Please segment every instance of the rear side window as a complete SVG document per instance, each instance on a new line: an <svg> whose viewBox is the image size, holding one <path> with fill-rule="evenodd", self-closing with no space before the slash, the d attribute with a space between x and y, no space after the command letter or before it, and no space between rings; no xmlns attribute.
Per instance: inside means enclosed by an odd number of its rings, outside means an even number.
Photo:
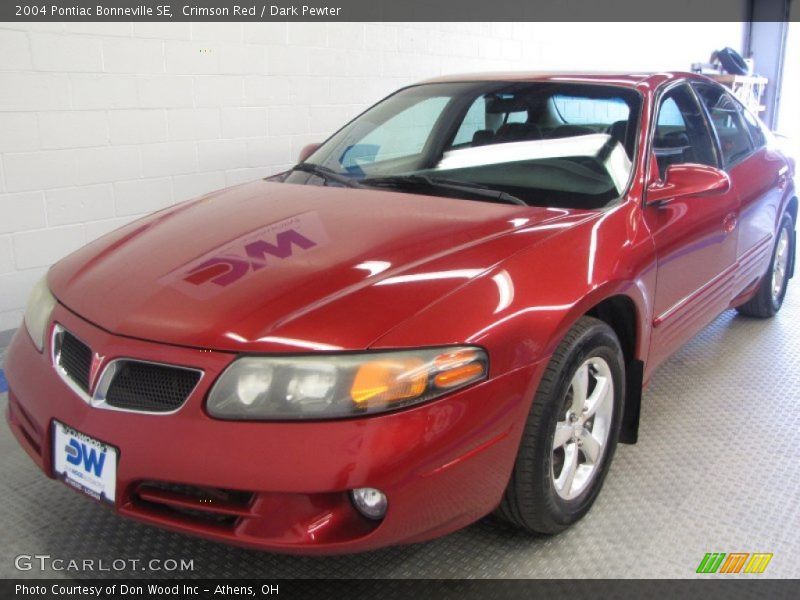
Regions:
<svg viewBox="0 0 800 600"><path fill-rule="evenodd" d="M705 85L699 85L696 89L708 111L719 140L725 166L731 165L741 160L750 154L752 149L750 138L737 103L726 91L715 86Z"/></svg>

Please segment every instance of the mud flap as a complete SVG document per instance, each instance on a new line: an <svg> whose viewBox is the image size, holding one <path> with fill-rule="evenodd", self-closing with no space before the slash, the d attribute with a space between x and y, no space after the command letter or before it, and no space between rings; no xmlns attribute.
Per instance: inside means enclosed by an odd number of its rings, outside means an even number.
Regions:
<svg viewBox="0 0 800 600"><path fill-rule="evenodd" d="M626 395L619 439L619 443L630 444L635 444L638 439L638 430L640 415L643 382L644 362L637 360L632 360L626 366Z"/></svg>

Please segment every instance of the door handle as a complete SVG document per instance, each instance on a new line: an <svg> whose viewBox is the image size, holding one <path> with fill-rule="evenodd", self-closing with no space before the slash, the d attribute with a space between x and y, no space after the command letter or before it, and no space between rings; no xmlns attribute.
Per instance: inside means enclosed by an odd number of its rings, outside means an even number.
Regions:
<svg viewBox="0 0 800 600"><path fill-rule="evenodd" d="M732 233L736 228L738 224L738 219L736 213L729 213L724 217L723 222L723 229L725 233Z"/></svg>

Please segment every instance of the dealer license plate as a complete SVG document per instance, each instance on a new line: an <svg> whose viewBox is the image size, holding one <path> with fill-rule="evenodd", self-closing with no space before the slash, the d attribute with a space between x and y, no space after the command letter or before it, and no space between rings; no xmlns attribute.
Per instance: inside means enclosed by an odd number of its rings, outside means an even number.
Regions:
<svg viewBox="0 0 800 600"><path fill-rule="evenodd" d="M100 501L114 503L115 497L117 461L118 452L116 448L77 431L64 424L53 420L53 463L55 473L67 484Z"/></svg>

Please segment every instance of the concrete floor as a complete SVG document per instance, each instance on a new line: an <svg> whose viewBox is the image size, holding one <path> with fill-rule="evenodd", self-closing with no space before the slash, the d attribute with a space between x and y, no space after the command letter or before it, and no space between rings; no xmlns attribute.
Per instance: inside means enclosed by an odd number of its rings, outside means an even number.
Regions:
<svg viewBox="0 0 800 600"><path fill-rule="evenodd" d="M768 321L746 319L728 310L661 368L644 397L639 445L620 447L600 497L589 515L574 528L556 537L527 537L490 518L437 541L354 556L322 558L291 557L248 551L167 532L125 520L41 474L14 441L6 426L0 427L0 528L4 533L0 556L0 577L105 576L109 573L17 572L13 560L18 554L46 554L67 559L163 558L194 559L194 572L175 576L215 577L490 578L565 577L643 578L690 578L706 552L767 552L775 554L763 577L800 578L800 444L797 440L800 429L800 368L800 283L794 281L779 317ZM123 571L117 575L162 577L170 574ZM6 394L0 394L0 407L5 411ZM754 577L741 574L720 577Z"/></svg>

